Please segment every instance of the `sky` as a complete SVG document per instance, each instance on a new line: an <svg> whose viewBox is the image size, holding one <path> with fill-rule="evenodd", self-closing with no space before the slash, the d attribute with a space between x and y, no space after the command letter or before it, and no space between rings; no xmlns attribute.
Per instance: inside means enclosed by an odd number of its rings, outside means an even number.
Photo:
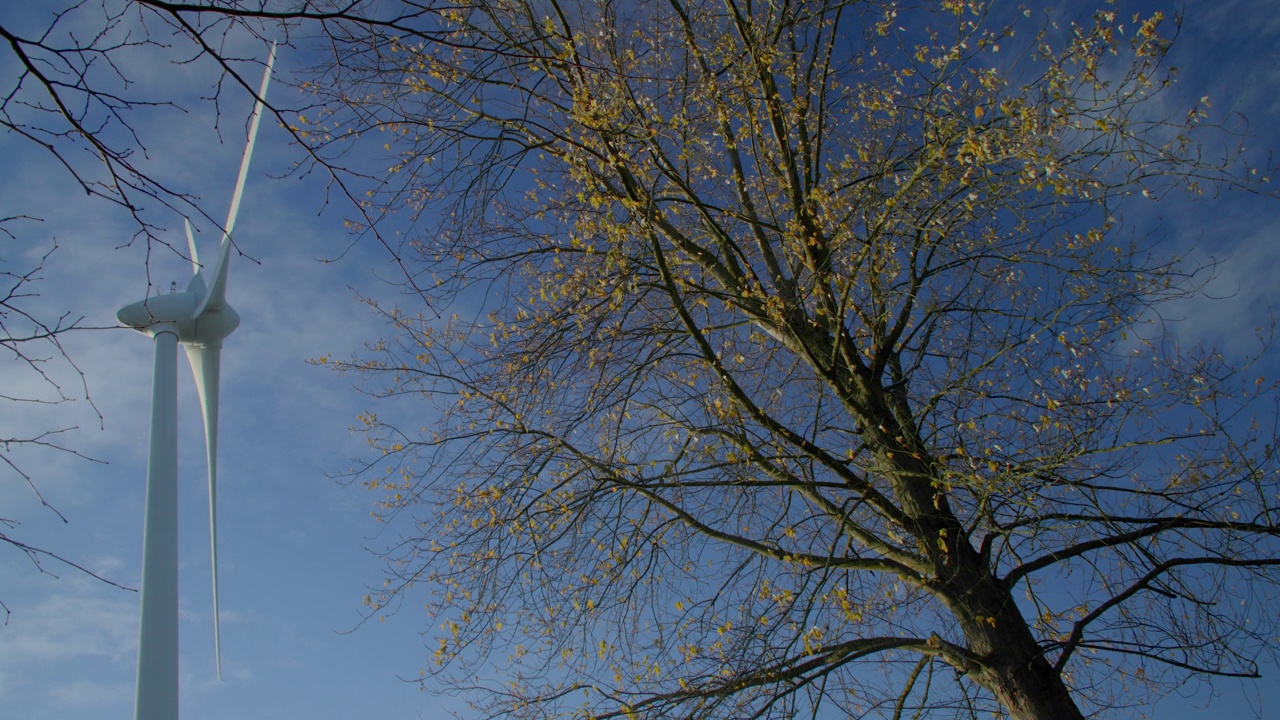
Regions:
<svg viewBox="0 0 1280 720"><path fill-rule="evenodd" d="M335 720L350 718L434 718L465 709L456 699L427 694L400 677L414 677L429 659L418 633L432 626L410 606L383 621L363 622L361 597L381 580L379 560L369 551L386 542L370 514L375 498L339 477L365 449L362 436L348 429L371 403L352 382L306 361L323 356L350 357L384 330L354 295L394 298L394 290L379 279L395 276L384 250L351 244L338 207L327 205L319 177L286 177L298 154L283 129L264 121L236 234L251 259L232 256L228 297L243 319L223 350L219 515L223 682L215 678L209 581L207 504L199 407L185 360L179 360L181 634L182 717ZM32 428L79 427L64 435L69 446L101 463L53 452L18 449L12 453L56 512L44 507L19 475L0 473L0 516L22 522L11 534L129 587L138 587L152 347L146 337L122 328L70 333L64 346L85 377L91 398L54 406L0 405L0 437ZM43 573L19 552L0 546L0 599L10 612L0 631L0 720L122 719L132 717L138 596L48 560ZM83 326L111 328L116 309L145 296L148 283L186 285L191 266L176 254L160 251L148 258L127 215L99 199L87 197L45 151L11 134L0 134L0 216L25 215L41 218L6 225L17 239L0 236L0 256L10 271L28 268L57 243L30 302L46 314L84 316ZM1235 196L1187 207L1174 198L1147 211L1181 253L1224 261L1210 290L1221 299L1176 307L1176 331L1184 342L1213 342L1233 353L1257 352L1254 326L1266 326L1280 296L1274 275L1280 255L1280 202L1261 198ZM1280 147L1280 19L1272 0L1190 1L1173 60L1182 70L1178 98L1209 95L1220 109L1237 104L1250 116L1254 147ZM245 95L225 97L220 128L209 104L200 102L210 68L140 62L127 70L144 91L179 98L188 112L160 110L137 115L136 127L148 146L148 171L200 197L200 207L221 219L229 202L251 102ZM1280 671L1270 666L1259 683L1217 682L1212 688L1194 683L1148 710L1164 719L1280 715ZM0 24L14 28L31 21L41 3L0 3ZM43 389L11 366L0 366L4 392ZM52 361L53 373L74 397L78 381L69 367ZM218 239L206 221L197 242L208 258ZM0 83L15 77L14 59L0 49ZM182 248L179 216L156 214ZM298 66L286 50L278 61L281 74ZM1263 367L1276 377L1274 356L1265 356Z"/></svg>

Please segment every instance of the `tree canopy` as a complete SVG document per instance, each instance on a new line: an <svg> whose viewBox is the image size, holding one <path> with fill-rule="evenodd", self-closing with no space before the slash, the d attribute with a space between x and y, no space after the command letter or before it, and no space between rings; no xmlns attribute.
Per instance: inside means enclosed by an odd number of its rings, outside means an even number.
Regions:
<svg viewBox="0 0 1280 720"><path fill-rule="evenodd" d="M375 455L358 477L384 494L379 511L399 535L386 552L387 584L366 599L373 614L426 602L434 661L421 680L472 690L481 714L518 717L811 717L1005 714L1017 718L1072 718L1125 706L1188 675L1256 676L1258 656L1274 651L1276 568L1280 563L1274 388L1240 361L1146 330L1167 301L1194 297L1212 269L1187 266L1144 224L1143 203L1229 189L1259 191L1270 169L1250 167L1234 129L1204 101L1172 107L1166 54L1178 19L1109 2L1083 3L1071 18L979 0L560 2L556 1L175 3L137 0L214 54L226 33L271 23L314 51L313 108L290 124L310 160L359 202L352 228L390 247L404 271L405 303L377 309L390 329L365 357L321 361L362 376L374 395L420 402L421 423L363 416ZM386 172L368 172L370 148L389 154Z"/></svg>
<svg viewBox="0 0 1280 720"><path fill-rule="evenodd" d="M383 512L404 534L388 554L389 585L368 600L378 610L429 589L427 607L440 623L433 676L483 690L480 702L496 714L717 717L1003 712L1018 718L1080 717L1185 673L1252 675L1275 630L1257 604L1275 588L1277 486L1269 386L1213 352L1141 334L1162 301L1194 294L1203 278L1126 220L1131 203L1250 184L1250 169L1234 149L1212 156L1199 139L1230 134L1209 122L1207 101L1171 113L1162 107L1171 19L1101 4L1070 22L983 2L951 2L932 8L890 2L674 3L464 3L346 34L314 91L330 113L310 129L326 145L381 131L398 158L368 203L370 221L405 212L424 226L404 247L423 306L382 310L394 331L370 356L347 363L383 395L433 398L444 418L420 431L365 417L379 459L365 481L388 492Z"/></svg>

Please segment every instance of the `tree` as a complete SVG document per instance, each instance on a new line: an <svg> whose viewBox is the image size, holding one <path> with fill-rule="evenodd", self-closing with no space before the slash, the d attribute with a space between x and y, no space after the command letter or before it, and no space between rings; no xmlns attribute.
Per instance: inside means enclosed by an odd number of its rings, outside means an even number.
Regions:
<svg viewBox="0 0 1280 720"><path fill-rule="evenodd" d="M319 164L339 178L357 178L367 137L397 156L359 209L356 227L396 249L417 312L382 308L393 334L366 358L324 363L363 374L377 395L435 402L442 415L419 433L372 413L363 418L379 457L362 475L403 535L387 552L388 585L368 598L372 614L390 610L428 585L427 609L440 622L432 676L474 690L484 711L520 717L765 717L1004 713L1017 718L1076 718L1190 674L1251 677L1276 634L1270 598L1279 561L1273 388L1222 356L1143 331L1167 300L1193 296L1206 275L1166 256L1141 224L1143 201L1253 184L1230 128L1213 123L1206 102L1162 114L1172 70L1163 66L1168 20L1100 4L1076 23L1027 18L992 2L949 0L932 9L880 1L576 3L482 0L457 3L178 3L138 0L213 51L228 22L282 21L290 33L313 32L332 53L307 85L322 112L295 125ZM402 247L390 245L400 216L413 233ZM1229 141L1218 156L1200 138Z"/></svg>
<svg viewBox="0 0 1280 720"><path fill-rule="evenodd" d="M1003 711L1016 718L1067 718L1122 702L1131 689L1183 673L1251 676L1275 631L1268 612L1224 600L1268 596L1279 559L1273 424L1252 419L1258 390L1219 355L1138 336L1160 301L1194 292L1198 279L1124 223L1125 201L1244 182L1239 156L1207 159L1197 142L1207 107L1159 117L1152 102L1167 85L1160 14L1132 20L1105 4L1080 23L1030 31L985 2L947 2L936 13L889 3L657 4L479 2L358 16L355 5L322 20L336 51L328 74L311 85L331 114L310 129L322 147L382 129L400 154L368 213L452 214L406 247L427 312L384 311L396 334L369 357L337 365L366 375L385 395L436 398L444 419L416 434L371 415L364 419L387 472L365 480L389 493L382 512L413 527L389 553L389 585L368 601L379 612L427 582L430 612L441 620L434 674L485 690L493 714L729 717ZM472 303L487 289L494 299L440 321L434 311Z"/></svg>

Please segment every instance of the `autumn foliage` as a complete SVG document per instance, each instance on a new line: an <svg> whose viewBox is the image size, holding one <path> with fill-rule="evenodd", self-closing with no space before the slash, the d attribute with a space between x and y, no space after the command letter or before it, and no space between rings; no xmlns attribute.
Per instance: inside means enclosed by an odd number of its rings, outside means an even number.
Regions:
<svg viewBox="0 0 1280 720"><path fill-rule="evenodd" d="M1072 18L985 2L539 2L468 0L445 7L349 8L319 20L335 54L310 88L324 112L300 127L324 158L374 143L395 155L363 207L359 228L410 228L398 253L412 297L399 308L378 308L391 327L368 356L332 365L361 373L373 393L412 402L364 419L377 454L360 479L386 494L379 513L400 537L387 551L388 585L367 599L373 613L427 605L434 662L423 678L472 689L483 712L516 717L843 717L1003 713L1016 718L1075 718L1128 703L1189 674L1250 676L1275 634L1272 607L1280 532L1270 388L1211 350L1181 346L1148 330L1165 300L1193 296L1203 276L1168 255L1140 223L1153 198L1180 202L1254 179L1205 100L1169 110L1171 18L1102 3Z"/></svg>

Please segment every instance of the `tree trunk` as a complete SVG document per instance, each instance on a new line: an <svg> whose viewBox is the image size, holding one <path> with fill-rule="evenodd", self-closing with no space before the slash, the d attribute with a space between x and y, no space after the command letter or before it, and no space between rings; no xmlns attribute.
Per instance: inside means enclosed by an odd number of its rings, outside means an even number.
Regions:
<svg viewBox="0 0 1280 720"><path fill-rule="evenodd" d="M1011 668L1003 677L993 678L994 685L990 686L999 701L1008 710L1010 717L1016 720L1083 720L1083 715L1075 704L1057 672L1042 658L1035 658L1029 665L1023 664L1021 669Z"/></svg>
<svg viewBox="0 0 1280 720"><path fill-rule="evenodd" d="M980 556L967 541L963 539L948 547L953 572L947 585L947 595L953 599L952 611L959 620L970 652L978 657L978 666L968 670L969 676L976 682L991 691L1014 720L1083 720L1083 716L1057 670L1050 664L1008 589L994 578Z"/></svg>

